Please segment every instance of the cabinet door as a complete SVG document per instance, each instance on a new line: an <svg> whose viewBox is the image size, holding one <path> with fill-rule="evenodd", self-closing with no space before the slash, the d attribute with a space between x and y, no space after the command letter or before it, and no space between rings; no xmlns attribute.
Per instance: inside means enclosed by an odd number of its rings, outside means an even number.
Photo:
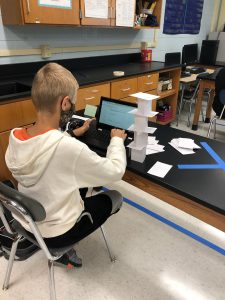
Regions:
<svg viewBox="0 0 225 300"><path fill-rule="evenodd" d="M111 83L111 97L115 99L120 99L128 97L129 95L137 92L137 78L132 78L130 79L125 79L117 81Z"/></svg>
<svg viewBox="0 0 225 300"><path fill-rule="evenodd" d="M0 132L8 130L13 128L18 127L23 125L23 115L20 102L15 102L11 103L5 104L0 105Z"/></svg>
<svg viewBox="0 0 225 300"><path fill-rule="evenodd" d="M24 22L27 23L55 24L70 25L76 25L80 24L79 9L79 0L65 0L61 1L49 0L22 0L22 8L24 16Z"/></svg>
<svg viewBox="0 0 225 300"><path fill-rule="evenodd" d="M0 133L0 181L8 179L12 179L12 177L11 173L8 169L5 162L5 153L8 146L10 131L8 131Z"/></svg>
<svg viewBox="0 0 225 300"><path fill-rule="evenodd" d="M101 96L110 97L110 83L106 83L106 84L97 85L79 89L78 91L77 100L75 106L77 111L85 108L87 104L94 105L99 105Z"/></svg>
<svg viewBox="0 0 225 300"><path fill-rule="evenodd" d="M21 101L21 106L23 117L23 125L25 125L33 123L36 121L36 111L34 106L32 100L24 100L26 101Z"/></svg>
<svg viewBox="0 0 225 300"><path fill-rule="evenodd" d="M96 17L86 17L85 2L85 0L80 0L81 10L82 17L81 18L81 25L99 25L110 26L111 24L111 0L107 0L103 1L108 3L107 8L107 18L98 18L97 15L97 10L101 11L101 6L95 6L96 12ZM92 8L92 13L93 15L94 11ZM92 4L94 2L93 0Z"/></svg>

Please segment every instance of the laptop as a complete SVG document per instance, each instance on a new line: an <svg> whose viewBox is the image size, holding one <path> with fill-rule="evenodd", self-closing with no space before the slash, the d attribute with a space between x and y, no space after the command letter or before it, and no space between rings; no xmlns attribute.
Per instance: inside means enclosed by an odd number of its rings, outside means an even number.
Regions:
<svg viewBox="0 0 225 300"><path fill-rule="evenodd" d="M111 129L116 128L125 130L127 134L127 138L124 142L127 146L133 139L133 131L130 130L130 128L134 123L134 114L128 113L137 107L137 104L122 101L105 97L101 97L100 104L97 111L96 117L96 121L92 122L88 131L81 137L78 139L87 144L90 148L99 149L105 151L110 143L111 135Z"/></svg>

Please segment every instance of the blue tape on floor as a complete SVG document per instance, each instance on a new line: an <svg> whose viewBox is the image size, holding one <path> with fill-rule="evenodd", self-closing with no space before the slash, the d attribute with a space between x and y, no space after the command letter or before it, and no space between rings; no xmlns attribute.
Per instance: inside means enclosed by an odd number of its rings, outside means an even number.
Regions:
<svg viewBox="0 0 225 300"><path fill-rule="evenodd" d="M212 249L225 256L225 249L221 248L220 247L201 237L184 228L169 220L159 215L140 205L126 198L124 198L124 202L132 206L150 216L171 227L178 231L179 231L184 234L199 242Z"/></svg>

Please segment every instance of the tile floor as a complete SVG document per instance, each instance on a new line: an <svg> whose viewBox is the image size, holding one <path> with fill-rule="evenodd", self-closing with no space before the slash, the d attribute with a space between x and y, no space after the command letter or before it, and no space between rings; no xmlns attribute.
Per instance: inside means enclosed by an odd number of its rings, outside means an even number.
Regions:
<svg viewBox="0 0 225 300"><path fill-rule="evenodd" d="M83 268L68 271L59 267L55 267L55 275L57 299L70 300L191 300L225 300L225 255L220 253L225 251L225 233L220 231L152 196L124 182L120 181L110 186L122 192L124 196L201 237L219 247L220 251L216 251L133 207L125 203L121 211L109 219L105 226L112 250L116 255L118 260L114 263L110 262L99 230L79 243L77 247L78 253L83 257ZM0 300L44 300L49 299L48 277L46 260L40 251L24 262L15 262L11 278L11 285L8 291L0 291ZM0 258L0 284L2 284L7 262L4 258ZM186 129L186 115L182 113L181 120L178 128ZM197 133L205 136L206 127L203 123ZM218 132L218 139L225 141L225 132Z"/></svg>

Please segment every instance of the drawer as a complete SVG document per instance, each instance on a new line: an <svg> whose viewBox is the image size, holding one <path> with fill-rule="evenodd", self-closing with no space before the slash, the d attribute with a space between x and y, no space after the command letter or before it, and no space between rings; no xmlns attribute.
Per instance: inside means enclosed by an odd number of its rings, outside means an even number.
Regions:
<svg viewBox="0 0 225 300"><path fill-rule="evenodd" d="M121 99L129 96L129 95L137 92L137 78L131 78L133 79L119 80L121 81L112 82L111 85L111 97L115 99Z"/></svg>
<svg viewBox="0 0 225 300"><path fill-rule="evenodd" d="M145 92L150 90L157 89L158 83L159 74L157 73L152 73L154 74L150 74L138 77L138 91L141 92Z"/></svg>
<svg viewBox="0 0 225 300"><path fill-rule="evenodd" d="M23 115L21 106L21 102L15 102L11 103L0 105L0 132L12 129L13 128L23 125Z"/></svg>
<svg viewBox="0 0 225 300"><path fill-rule="evenodd" d="M136 105L137 101L137 98L135 97L126 97L119 100L122 101L131 103L135 103Z"/></svg>
<svg viewBox="0 0 225 300"><path fill-rule="evenodd" d="M23 117L23 125L25 125L33 123L36 121L36 111L34 106L32 100L24 100L26 101L21 101L21 106Z"/></svg>
<svg viewBox="0 0 225 300"><path fill-rule="evenodd" d="M104 84L98 85L82 88L78 90L77 99L75 106L77 111L85 108L87 104L94 105L99 105L101 96L110 97L110 83L106 83L108 84Z"/></svg>

